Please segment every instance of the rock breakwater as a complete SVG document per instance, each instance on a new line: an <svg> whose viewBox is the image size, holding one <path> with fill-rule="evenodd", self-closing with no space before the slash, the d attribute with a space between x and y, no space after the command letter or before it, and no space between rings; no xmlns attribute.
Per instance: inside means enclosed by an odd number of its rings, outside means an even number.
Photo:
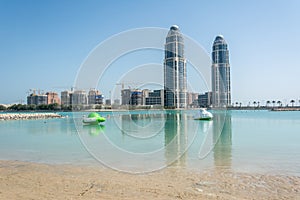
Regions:
<svg viewBox="0 0 300 200"><path fill-rule="evenodd" d="M64 116L54 113L2 113L4 114L0 114L0 120L23 120L36 119L40 119L57 118L61 118Z"/></svg>

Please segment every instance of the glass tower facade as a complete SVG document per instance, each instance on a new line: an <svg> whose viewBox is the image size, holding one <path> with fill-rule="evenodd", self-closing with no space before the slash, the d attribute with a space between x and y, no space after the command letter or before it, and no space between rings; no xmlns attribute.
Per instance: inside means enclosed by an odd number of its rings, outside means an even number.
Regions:
<svg viewBox="0 0 300 200"><path fill-rule="evenodd" d="M186 61L184 55L184 44L183 37L180 32L179 27L173 24L170 29L167 36L165 46L164 72L164 108L171 108L175 109L182 108L187 108L187 91L186 68Z"/></svg>
<svg viewBox="0 0 300 200"><path fill-rule="evenodd" d="M212 52L212 103L213 107L225 107L231 105L231 91L230 74L229 53L228 46L223 36L220 35L215 38L213 45Z"/></svg>

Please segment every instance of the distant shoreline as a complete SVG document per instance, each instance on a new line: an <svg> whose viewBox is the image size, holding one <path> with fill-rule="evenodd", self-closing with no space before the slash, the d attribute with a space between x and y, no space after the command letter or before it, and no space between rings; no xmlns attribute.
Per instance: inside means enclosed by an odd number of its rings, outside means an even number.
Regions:
<svg viewBox="0 0 300 200"><path fill-rule="evenodd" d="M150 109L146 109L139 108L135 109L97 109L77 110L1 110L0 113L9 113L13 114L20 113L24 114L27 113L53 113L55 114L61 112L116 112L137 111L173 111L194 110L198 110L199 108L178 109L155 109L157 108ZM217 108L206 108L209 110L257 110L276 111L300 111L300 106L288 107L265 107L267 106L253 107L244 106L242 107L237 107Z"/></svg>
<svg viewBox="0 0 300 200"><path fill-rule="evenodd" d="M270 107L262 106L260 107L228 107L227 110L261 110L278 111L300 111L300 106L288 107Z"/></svg>

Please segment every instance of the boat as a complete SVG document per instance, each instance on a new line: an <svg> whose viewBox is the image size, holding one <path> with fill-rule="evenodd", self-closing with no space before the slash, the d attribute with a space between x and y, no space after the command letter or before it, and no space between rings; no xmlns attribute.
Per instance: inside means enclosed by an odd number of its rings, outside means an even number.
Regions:
<svg viewBox="0 0 300 200"><path fill-rule="evenodd" d="M200 108L199 113L193 118L196 120L212 120L213 116L213 114L209 112L205 109L204 108Z"/></svg>
<svg viewBox="0 0 300 200"><path fill-rule="evenodd" d="M100 116L98 113L94 112L90 113L87 117L85 116L84 116L82 121L84 125L98 125L103 122L105 122L106 119L105 118Z"/></svg>

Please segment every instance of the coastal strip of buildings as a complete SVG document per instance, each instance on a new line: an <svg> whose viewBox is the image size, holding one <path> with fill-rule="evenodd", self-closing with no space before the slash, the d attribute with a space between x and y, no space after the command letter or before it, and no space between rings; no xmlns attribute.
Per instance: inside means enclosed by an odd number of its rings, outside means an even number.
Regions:
<svg viewBox="0 0 300 200"><path fill-rule="evenodd" d="M213 42L212 51L212 64L211 69L212 87L212 91L205 91L201 94L187 91L187 78L186 59L184 53L184 39L177 25L172 25L168 31L165 42L165 51L163 67L164 87L158 90L122 88L121 93L121 100L117 99L104 99L104 95L98 90L92 88L88 91L82 90L68 90L62 91L60 95L55 92L38 93L32 92L27 98L27 104L31 105L56 104L64 106L89 106L89 108L101 108L102 105L109 106L113 106L116 108L120 108L128 106L135 107L149 106L155 108L182 109L200 107L227 107L231 105L231 86L230 75L229 52L227 43L222 35L218 35Z"/></svg>
<svg viewBox="0 0 300 200"><path fill-rule="evenodd" d="M55 104L65 106L74 106L79 105L90 106L90 108L95 108L98 106L109 106L113 106L116 108L128 108L125 106L146 106L154 108L164 108L164 96L164 89L156 90L142 89L144 90L136 89L121 89L121 99L115 99L112 103L110 99L104 99L104 95L98 90L92 89L88 91L82 90L67 90L63 91L59 94L55 92L37 93L31 93L27 98L27 105L44 105ZM186 93L187 97L186 99L188 107L198 107L198 101L199 93Z"/></svg>

